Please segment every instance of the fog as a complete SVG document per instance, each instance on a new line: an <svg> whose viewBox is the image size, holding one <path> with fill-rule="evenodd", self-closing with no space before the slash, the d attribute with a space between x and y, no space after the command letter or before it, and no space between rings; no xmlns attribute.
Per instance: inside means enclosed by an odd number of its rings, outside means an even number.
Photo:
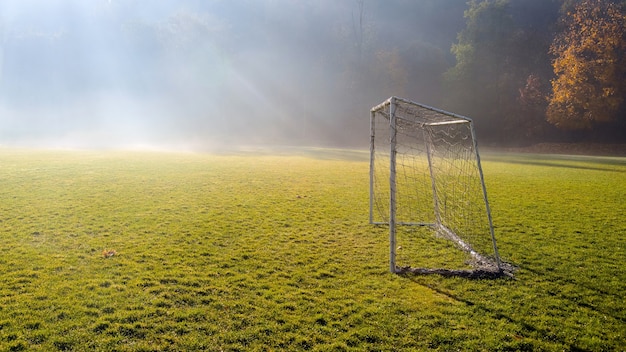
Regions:
<svg viewBox="0 0 626 352"><path fill-rule="evenodd" d="M366 146L368 141L369 109L394 94L436 106L440 98L440 74L455 62L448 49L463 25L464 1L448 0L411 1L299 0L3 0L0 4L0 145L12 146L72 148L110 148L207 149L243 145L268 145ZM394 73L393 62L399 58L412 57L415 65L429 64L425 69ZM367 62L379 62L382 68L379 75Z"/></svg>

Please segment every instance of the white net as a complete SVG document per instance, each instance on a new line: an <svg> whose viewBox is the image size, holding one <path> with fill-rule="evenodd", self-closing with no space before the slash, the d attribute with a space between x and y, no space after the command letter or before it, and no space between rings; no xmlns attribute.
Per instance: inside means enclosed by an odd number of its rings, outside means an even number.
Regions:
<svg viewBox="0 0 626 352"><path fill-rule="evenodd" d="M426 259L426 265L443 266L488 266L500 268L479 159L473 136L473 127L470 119L398 98L391 98L371 110L371 192L370 217L372 223L385 224L392 222L397 226L390 225L390 238L395 239L396 250L391 249L392 263L399 267L413 266L420 259ZM455 245L456 249L444 249L449 242ZM466 255L460 258L458 248ZM428 252L433 258L429 263ZM393 197L395 205L390 204Z"/></svg>

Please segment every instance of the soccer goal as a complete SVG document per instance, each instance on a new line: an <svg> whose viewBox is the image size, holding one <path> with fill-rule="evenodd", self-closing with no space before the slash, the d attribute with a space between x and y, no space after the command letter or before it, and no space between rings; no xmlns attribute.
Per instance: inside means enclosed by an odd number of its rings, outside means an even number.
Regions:
<svg viewBox="0 0 626 352"><path fill-rule="evenodd" d="M370 224L389 225L390 259L390 270L395 273L410 271L418 273L464 273L471 276L476 272L501 272L501 263L496 243L492 221L472 120L468 118L396 97L392 97L371 109L370 176ZM461 254L465 258L460 268L446 268L447 260L437 264L437 269L419 268L413 267L412 261L424 253L437 257L446 250Z"/></svg>

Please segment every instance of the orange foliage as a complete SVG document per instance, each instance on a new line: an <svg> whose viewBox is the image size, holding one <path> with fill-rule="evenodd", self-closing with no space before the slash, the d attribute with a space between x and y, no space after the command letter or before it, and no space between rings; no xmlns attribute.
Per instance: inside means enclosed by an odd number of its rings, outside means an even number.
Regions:
<svg viewBox="0 0 626 352"><path fill-rule="evenodd" d="M580 129L591 128L595 122L615 121L617 112L624 102L626 87L624 80L626 72L626 42L624 34L626 27L626 16L616 4L606 0L582 0L572 13L567 13L564 19L565 30L556 37L551 47L551 53L557 57L553 62L553 68L556 78L552 82L552 91L547 112L547 120L561 129Z"/></svg>

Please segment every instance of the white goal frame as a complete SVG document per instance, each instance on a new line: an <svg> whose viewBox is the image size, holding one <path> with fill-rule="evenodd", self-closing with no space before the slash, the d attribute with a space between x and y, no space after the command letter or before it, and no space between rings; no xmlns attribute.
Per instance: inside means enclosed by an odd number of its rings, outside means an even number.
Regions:
<svg viewBox="0 0 626 352"><path fill-rule="evenodd" d="M370 224L389 225L390 263L390 271L394 273L405 272L407 268L401 268L396 265L397 244L396 239L397 227L405 225L426 226L434 230L438 236L452 241L458 247L472 256L476 269L482 271L503 272L496 242L492 218L472 119L411 101L396 97L391 97L370 110L370 189L369 220ZM446 158L438 153L437 149L456 148L457 152L464 157L471 166L472 171L472 183L481 183L474 187L474 193L483 193L475 196L483 205L480 216L485 218L480 220L488 225L488 232L479 236L490 236L492 253L482 253L476 250L460 226L449 226L446 216L440 214L442 206L438 203L444 201L438 198L438 179L436 173L441 171L432 166L438 161L433 158ZM428 219L398 219L397 189L398 181L398 155L406 151L407 147L398 144L398 134L410 130L413 135L420 137L411 140L410 153L417 151L424 162L418 164L429 169L424 174L429 175L432 186L432 213ZM387 182L376 175L376 156L382 157L379 148L388 149L388 156L385 151L384 157L389 159L389 170L384 172L389 174L388 190L384 190L384 197L389 196L388 211L377 204L375 198L380 196L376 193L381 184ZM462 128L464 132L462 144L435 145L428 133L433 129ZM429 269L413 269L412 272L427 273ZM381 126L386 129L388 123L388 131L383 131L384 137L375 135L381 132ZM382 220L376 219L377 213L384 213ZM403 189L412 187L404 182ZM455 185L457 189L465 185ZM401 107L402 113L396 113ZM383 143L389 145L375 145Z"/></svg>

